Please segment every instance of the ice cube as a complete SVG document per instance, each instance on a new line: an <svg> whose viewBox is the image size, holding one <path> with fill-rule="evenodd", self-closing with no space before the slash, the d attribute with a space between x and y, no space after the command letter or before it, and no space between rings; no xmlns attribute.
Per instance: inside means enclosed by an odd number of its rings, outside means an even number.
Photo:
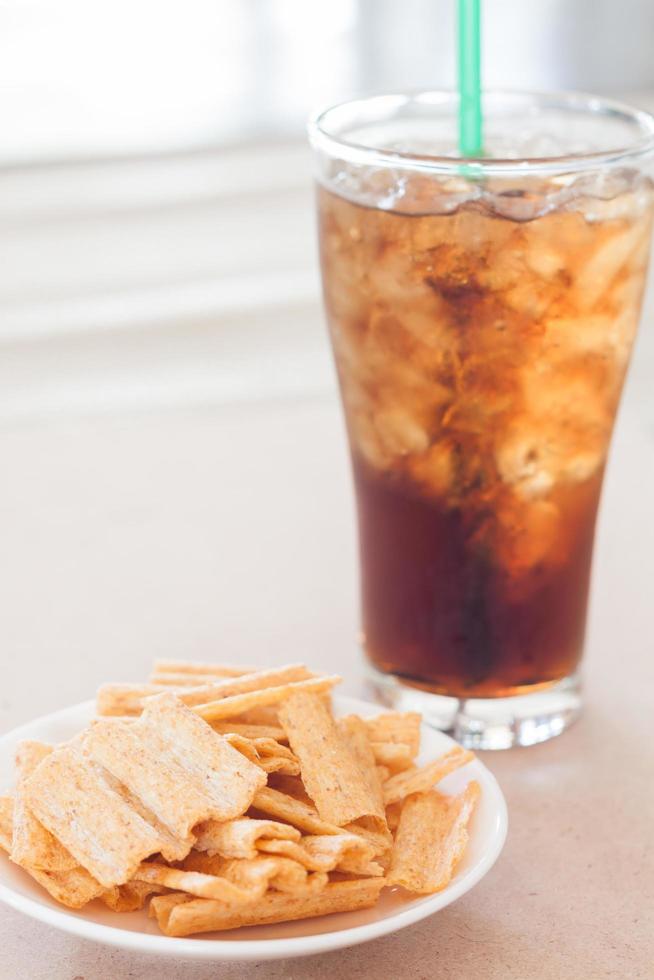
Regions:
<svg viewBox="0 0 654 980"><path fill-rule="evenodd" d="M548 243L529 242L525 255L525 261L530 270L543 279L550 280L559 274L566 266L566 259L565 252Z"/></svg>
<svg viewBox="0 0 654 980"><path fill-rule="evenodd" d="M561 467L561 473L564 480L574 483L580 483L586 481L597 472L604 458L604 453L603 449L589 447L585 450L580 449L566 456Z"/></svg>
<svg viewBox="0 0 654 980"><path fill-rule="evenodd" d="M557 363L563 358L596 355L603 359L601 369L604 378L598 378L603 384L607 384L607 373L615 373L616 381L621 377L624 366L630 354L638 323L638 303L621 304L614 290L615 305L618 311L614 314L603 313L555 318L547 321L543 347L543 356Z"/></svg>
<svg viewBox="0 0 654 980"><path fill-rule="evenodd" d="M423 489L429 496L439 498L447 497L451 493L454 482L454 471L455 463L453 447L446 439L433 443L426 452L411 458L408 462L409 471L412 477Z"/></svg>
<svg viewBox="0 0 654 980"><path fill-rule="evenodd" d="M376 429L368 412L361 410L355 410L349 406L348 419L351 440L354 448L358 450L367 462L375 469L381 471L387 470L391 465L393 459L392 454L385 450L381 443Z"/></svg>
<svg viewBox="0 0 654 980"><path fill-rule="evenodd" d="M548 430L560 431L564 433L574 427L606 429L611 424L614 407L614 393L616 382L616 373L613 363L601 354L589 353L571 357L564 350L559 357L552 352L521 371L520 377L527 419L531 419L541 432Z"/></svg>
<svg viewBox="0 0 654 980"><path fill-rule="evenodd" d="M412 260L411 256L395 245L387 242L367 268L367 285L371 299L404 308L408 305L424 302L433 303L430 289Z"/></svg>
<svg viewBox="0 0 654 980"><path fill-rule="evenodd" d="M553 403L515 418L510 428L496 435L494 456L499 475L504 483L512 487L517 497L527 501L546 497L557 484L582 482L590 478L602 465L610 436L612 415L606 403L598 399L594 405L575 404L575 408L560 412L554 410Z"/></svg>
<svg viewBox="0 0 654 980"><path fill-rule="evenodd" d="M485 261L480 264L476 272L476 279L481 285L494 290L510 289L530 274L526 264L524 243L521 235L513 239L511 245L488 254Z"/></svg>
<svg viewBox="0 0 654 980"><path fill-rule="evenodd" d="M608 289L613 281L637 250L645 251L648 247L649 235L648 229L644 229L641 222L608 234L578 271L574 284L574 295L578 304L581 309L591 309Z"/></svg>
<svg viewBox="0 0 654 980"><path fill-rule="evenodd" d="M412 453L422 453L429 447L429 433L409 411L400 404L386 407L375 414L374 425L383 449L392 455L403 456Z"/></svg>
<svg viewBox="0 0 654 980"><path fill-rule="evenodd" d="M540 279L536 279L532 276L524 276L521 280L504 294L505 302L514 310L532 320L538 320L543 317L551 303L556 297L556 292Z"/></svg>
<svg viewBox="0 0 654 980"><path fill-rule="evenodd" d="M399 390L385 394L387 402L394 398L401 402L405 393L418 392L426 406L439 404L442 400L439 387L448 374L447 367L447 352L454 343L449 329L440 318L432 318L419 310L409 314L401 313L397 315L376 308L371 312L363 343L363 352L370 381L380 390L386 386ZM407 327L415 326L417 322L430 334L429 346Z"/></svg>
<svg viewBox="0 0 654 980"><path fill-rule="evenodd" d="M554 484L554 475L551 470L550 452L542 432L526 431L517 428L507 437L498 443L495 453L495 460L501 479L506 483L514 486L517 494L524 498L535 498L547 495Z"/></svg>
<svg viewBox="0 0 654 980"><path fill-rule="evenodd" d="M612 345L612 337L615 319L611 315L598 313L577 316L572 315L552 318L545 321L545 335L542 343L546 351L545 356L549 356L546 349L554 349L556 358L563 354L579 355L588 352L609 352Z"/></svg>
<svg viewBox="0 0 654 980"><path fill-rule="evenodd" d="M411 248L414 255L418 256L421 261L429 261L428 253L442 245L452 241L453 233L453 217L447 216L430 215L422 217L413 218L410 225L411 237Z"/></svg>
<svg viewBox="0 0 654 980"><path fill-rule="evenodd" d="M445 314L438 315L438 312L416 309L402 312L401 321L404 328L414 339L427 346L439 350L443 350L451 347L453 340L444 318ZM434 301L439 301L437 296Z"/></svg>
<svg viewBox="0 0 654 980"><path fill-rule="evenodd" d="M553 564L564 560L564 542L562 538L560 513L558 507L549 500L541 500L526 502L518 499L509 502L499 513L499 528L497 549L501 562L508 570L519 576L536 565L545 563Z"/></svg>

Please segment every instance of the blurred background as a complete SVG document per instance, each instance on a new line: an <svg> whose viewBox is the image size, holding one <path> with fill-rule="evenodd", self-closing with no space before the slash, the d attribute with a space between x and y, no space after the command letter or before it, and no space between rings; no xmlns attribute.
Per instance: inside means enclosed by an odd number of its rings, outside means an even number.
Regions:
<svg viewBox="0 0 654 980"><path fill-rule="evenodd" d="M320 317L310 194L310 163L304 140L304 123L311 108L362 92L407 87L454 86L454 0L76 0L1 0L0 7L0 239L3 274L0 281L0 411L2 417L186 402L220 402L325 390L333 385ZM484 79L487 87L568 88L623 94L645 104L654 85L654 4L644 0L487 0L484 6Z"/></svg>
<svg viewBox="0 0 654 980"><path fill-rule="evenodd" d="M219 653L264 660L300 642L354 656L356 569L346 453L320 307L309 156L304 139L305 118L312 107L372 90L455 84L453 0L0 0L0 455L4 465L0 489L0 643L16 686L29 666L63 654L75 668L62 703L87 695L113 656L136 677L152 655L209 658ZM654 108L654 3L644 0L485 0L484 73L486 86L593 89ZM644 326L636 355L628 410L654 431L648 381L654 371L654 349ZM21 714L32 717L42 705L33 701Z"/></svg>

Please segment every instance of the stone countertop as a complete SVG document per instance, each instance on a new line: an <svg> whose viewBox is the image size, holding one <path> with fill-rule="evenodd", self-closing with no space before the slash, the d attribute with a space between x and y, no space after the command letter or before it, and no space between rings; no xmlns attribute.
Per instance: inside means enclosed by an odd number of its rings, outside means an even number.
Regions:
<svg viewBox="0 0 654 980"><path fill-rule="evenodd" d="M348 692L362 693L361 667L356 647L356 573L352 503L340 415L334 397L315 397L260 406L71 418L0 427L4 477L0 485L0 585L2 589L0 732L43 713L88 697L100 681L142 678L153 656L258 660L269 663L298 658L343 674ZM651 584L654 579L654 529L650 503L654 481L654 426L645 357L632 379L619 423L601 513L586 667L586 712L564 736L536 748L484 755L507 795L510 818L508 843L497 865L477 888L427 921L365 945L317 957L254 965L169 962L104 947L67 936L0 906L0 977L4 980L114 980L118 977L207 980L211 977L319 978L479 978L483 980L574 980L610 977L649 980L654 959L654 854L648 844L654 819L652 716L654 677L651 637Z"/></svg>

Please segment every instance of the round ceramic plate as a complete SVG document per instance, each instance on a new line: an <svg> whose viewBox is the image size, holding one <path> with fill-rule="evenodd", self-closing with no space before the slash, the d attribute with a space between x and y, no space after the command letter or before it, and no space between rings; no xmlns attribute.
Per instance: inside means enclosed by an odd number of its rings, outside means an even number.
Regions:
<svg viewBox="0 0 654 980"><path fill-rule="evenodd" d="M439 893L425 897L412 897L398 889L385 889L377 906L371 909L285 923L210 934L195 938L172 938L162 935L146 912L113 913L97 900L80 911L68 910L54 902L27 874L0 853L0 899L15 909L61 930L110 945L174 957L188 957L217 960L260 960L313 954L358 944L395 931L431 915L451 903L477 884L490 869L501 851L507 831L507 814L504 798L494 777L479 760L474 760L442 781L438 787L451 794L461 791L472 777L481 784L481 799L470 823L470 840L463 859L449 885ZM14 730L0 739L0 792L6 792L12 785L14 749L18 741L30 739L53 743L68 739L83 728L94 715L94 703L89 701L41 718ZM442 733L423 726L420 762L424 763L447 751L454 743ZM358 713L363 716L375 715L383 710L378 706L347 697L337 696L334 700L336 714Z"/></svg>

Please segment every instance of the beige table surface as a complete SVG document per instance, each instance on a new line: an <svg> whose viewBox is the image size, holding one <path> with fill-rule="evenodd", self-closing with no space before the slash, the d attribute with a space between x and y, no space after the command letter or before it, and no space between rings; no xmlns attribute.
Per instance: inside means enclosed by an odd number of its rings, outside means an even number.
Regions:
<svg viewBox="0 0 654 980"><path fill-rule="evenodd" d="M133 414L4 426L0 430L3 476L0 482L0 658L0 732L42 713L87 698L101 680L142 678L153 655L258 660L268 663L301 658L344 675L349 692L361 692L360 660L355 646L356 576L352 506L341 424L334 397L253 407ZM272 963L212 965L161 960L107 948L65 935L0 907L0 977L15 980L114 980L118 978L333 978L445 978L589 980L596 978L651 978L654 972L654 849L654 797L652 589L654 578L654 416L649 388L651 362L645 345L622 412L601 514L587 661L587 707L584 717L568 734L538 748L485 755L507 795L511 823L506 848L495 868L474 891L428 921L369 944L323 956Z"/></svg>

